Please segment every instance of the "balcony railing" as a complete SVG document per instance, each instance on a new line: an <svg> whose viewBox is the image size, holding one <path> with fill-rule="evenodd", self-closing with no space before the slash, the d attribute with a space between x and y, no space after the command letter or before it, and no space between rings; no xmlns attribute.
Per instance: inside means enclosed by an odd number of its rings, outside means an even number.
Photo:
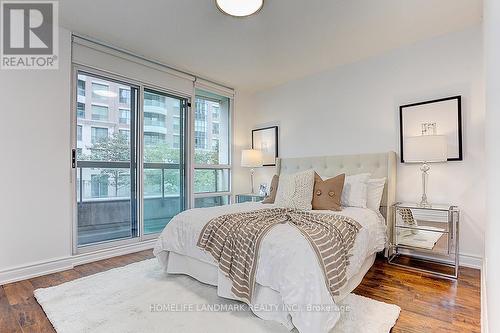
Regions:
<svg viewBox="0 0 500 333"><path fill-rule="evenodd" d="M130 197L136 195L131 192L131 183L135 182L131 175L130 162L84 161L79 161L77 165L78 191L78 237L80 245L129 237L137 236L137 224L132 218L132 210L135 210L135 204ZM144 163L145 192L144 201L144 232L147 234L160 232L170 220L174 216L184 209L182 177L179 164L171 163ZM91 183L94 174L94 184Z"/></svg>

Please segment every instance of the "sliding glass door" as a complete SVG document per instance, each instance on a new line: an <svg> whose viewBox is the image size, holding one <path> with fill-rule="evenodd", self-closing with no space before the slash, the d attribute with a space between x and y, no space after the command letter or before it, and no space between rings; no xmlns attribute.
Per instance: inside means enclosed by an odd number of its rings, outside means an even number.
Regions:
<svg viewBox="0 0 500 333"><path fill-rule="evenodd" d="M137 88L129 84L82 72L77 74L76 133L76 151L73 151L74 165L76 169L77 215L77 242L78 246L138 236L137 222L136 177L136 136L135 132Z"/></svg>
<svg viewBox="0 0 500 333"><path fill-rule="evenodd" d="M143 118L144 157L143 172L144 193L143 200L144 234L152 234L161 232L170 219L181 211L185 209L184 155L184 128L187 103L186 99L153 90L145 89L144 93Z"/></svg>
<svg viewBox="0 0 500 333"><path fill-rule="evenodd" d="M152 237L162 231L171 218L186 208L185 157L185 118L187 114L188 99L145 87L138 83L129 83L88 71L77 71L75 89L75 148L72 153L75 175L76 207L75 248L110 246L102 243L136 241Z"/></svg>

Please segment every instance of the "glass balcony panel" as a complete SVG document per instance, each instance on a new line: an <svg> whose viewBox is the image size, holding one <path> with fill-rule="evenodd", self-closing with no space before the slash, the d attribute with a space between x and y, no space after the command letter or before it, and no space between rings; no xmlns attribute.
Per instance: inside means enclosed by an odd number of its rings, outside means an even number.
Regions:
<svg viewBox="0 0 500 333"><path fill-rule="evenodd" d="M211 197L197 198L195 200L195 208L202 208L219 206L226 205L230 203L230 199L229 196L215 196Z"/></svg>
<svg viewBox="0 0 500 333"><path fill-rule="evenodd" d="M195 181L194 187L195 193L225 192L229 191L229 169L195 169Z"/></svg>
<svg viewBox="0 0 500 333"><path fill-rule="evenodd" d="M88 244L132 237L131 204L131 177L129 168L117 168L109 167L105 166L112 163L99 162L103 166L99 168L87 167L78 167L77 172L78 226L78 245L86 245Z"/></svg>

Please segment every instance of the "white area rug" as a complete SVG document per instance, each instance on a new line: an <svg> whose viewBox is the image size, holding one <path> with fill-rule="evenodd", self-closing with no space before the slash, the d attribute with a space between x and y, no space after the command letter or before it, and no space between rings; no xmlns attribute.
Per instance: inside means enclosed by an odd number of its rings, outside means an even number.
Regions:
<svg viewBox="0 0 500 333"><path fill-rule="evenodd" d="M399 244L409 246L432 250L436 244L443 234L436 232L424 230L419 230L414 234L410 233L399 238ZM438 228L427 226L425 228L440 231L445 231L441 228Z"/></svg>
<svg viewBox="0 0 500 333"><path fill-rule="evenodd" d="M242 308L242 303L221 298L217 296L215 287L206 285L186 276L175 276L164 274L155 258L75 280L55 287L35 290L35 296L58 333L78 333L82 332L103 333L113 333L142 332L146 333L165 332L188 333L205 332L223 333L228 332L249 333L288 332L285 327L273 322L261 320L248 310L232 312L223 312L203 311L214 305L229 305ZM399 316L400 307L380 302L356 295L350 294L342 304L349 306L349 311L343 312L341 319L332 333L384 333L389 332ZM184 311L190 307L198 311ZM162 311L168 306L168 311Z"/></svg>

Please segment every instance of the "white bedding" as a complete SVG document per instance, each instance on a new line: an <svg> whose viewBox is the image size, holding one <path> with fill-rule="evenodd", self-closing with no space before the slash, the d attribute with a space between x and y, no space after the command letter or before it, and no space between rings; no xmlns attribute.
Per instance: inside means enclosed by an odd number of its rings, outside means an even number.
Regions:
<svg viewBox="0 0 500 333"><path fill-rule="evenodd" d="M276 226L266 235L261 244L260 254L257 266L256 282L279 293L295 327L302 333L328 333L338 320L339 315L338 311L308 311L306 307L310 305L321 305L336 309L335 304L330 295L325 283L323 274L313 249L309 243L296 228L285 224L281 224ZM170 251L193 258L214 266L218 265L209 254L198 248L196 244L202 228L210 219L225 214L273 207L275 206L249 202L245 203L209 208L193 209L180 213L170 221L160 236L154 250L154 254L158 257L165 257ZM358 234L353 248L351 252L350 264L347 270L347 279L356 275L367 258L384 248L386 239L386 229L384 220L381 214L366 208L346 207L342 212L316 211L323 213L341 214L355 219L362 227ZM259 317L272 318L268 315L263 316L256 313ZM162 264L167 265L167 261L159 260ZM279 322L284 321L276 317Z"/></svg>

